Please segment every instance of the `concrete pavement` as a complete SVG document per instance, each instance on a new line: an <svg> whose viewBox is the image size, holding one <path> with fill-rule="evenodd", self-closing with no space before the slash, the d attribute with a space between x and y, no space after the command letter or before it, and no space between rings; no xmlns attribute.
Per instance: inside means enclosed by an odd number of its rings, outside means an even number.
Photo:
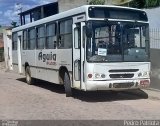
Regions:
<svg viewBox="0 0 160 126"><path fill-rule="evenodd" d="M24 76L19 75L14 73L5 72L1 71L0 74L0 119L7 120L132 120L136 119L151 120L160 120L160 111L159 107L160 105L159 92L150 90L139 90L135 91L121 92L116 95L109 92L90 92L74 91L74 96L69 98L68 99L65 95L63 86L61 86L37 80L33 85L27 85L25 82Z"/></svg>

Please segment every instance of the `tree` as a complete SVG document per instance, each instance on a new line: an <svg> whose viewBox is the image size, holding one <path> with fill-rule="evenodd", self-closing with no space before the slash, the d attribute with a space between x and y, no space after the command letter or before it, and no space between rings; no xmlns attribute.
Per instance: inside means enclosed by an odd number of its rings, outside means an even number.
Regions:
<svg viewBox="0 0 160 126"><path fill-rule="evenodd" d="M92 0L88 3L91 5L104 5L105 4L105 0Z"/></svg>
<svg viewBox="0 0 160 126"><path fill-rule="evenodd" d="M134 0L129 3L130 7L139 8L147 8L160 6L160 0Z"/></svg>
<svg viewBox="0 0 160 126"><path fill-rule="evenodd" d="M151 7L155 7L160 6L160 0L146 0L145 8L146 7L147 8Z"/></svg>
<svg viewBox="0 0 160 126"><path fill-rule="evenodd" d="M144 8L146 3L146 0L133 0L130 4L131 7L138 8Z"/></svg>
<svg viewBox="0 0 160 126"><path fill-rule="evenodd" d="M12 27L17 27L17 22L13 21L11 23Z"/></svg>

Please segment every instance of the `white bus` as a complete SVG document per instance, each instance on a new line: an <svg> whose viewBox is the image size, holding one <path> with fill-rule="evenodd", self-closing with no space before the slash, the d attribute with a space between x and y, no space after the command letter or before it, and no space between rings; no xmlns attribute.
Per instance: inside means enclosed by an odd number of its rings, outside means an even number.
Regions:
<svg viewBox="0 0 160 126"><path fill-rule="evenodd" d="M13 42L12 40L13 50L13 68L21 74L25 74L27 83L31 84L35 78L58 84L64 84L66 96L71 96L73 88L85 91L106 90L116 91L123 90L147 88L150 84L150 62L149 39L149 22L146 13L142 10L124 7L101 5L86 5L60 13L17 27L12 30L13 34L12 33Z"/></svg>

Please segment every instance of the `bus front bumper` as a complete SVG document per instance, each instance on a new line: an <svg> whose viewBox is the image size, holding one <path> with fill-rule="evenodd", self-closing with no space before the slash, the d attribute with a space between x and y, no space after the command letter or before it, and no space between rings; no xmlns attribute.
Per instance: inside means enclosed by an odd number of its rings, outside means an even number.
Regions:
<svg viewBox="0 0 160 126"><path fill-rule="evenodd" d="M86 91L104 90L120 90L135 89L141 89L148 88L150 85L150 79L139 79L137 80L119 80L103 81L88 81L85 83Z"/></svg>

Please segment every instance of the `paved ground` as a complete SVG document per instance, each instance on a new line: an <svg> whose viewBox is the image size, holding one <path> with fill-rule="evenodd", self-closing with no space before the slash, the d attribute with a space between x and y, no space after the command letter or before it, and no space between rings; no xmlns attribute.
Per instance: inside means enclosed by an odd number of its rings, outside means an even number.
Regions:
<svg viewBox="0 0 160 126"><path fill-rule="evenodd" d="M159 57L160 51L160 49L151 49L150 53L151 51L151 68L152 72L151 77L151 87L157 89L159 89L160 91L160 58L156 58Z"/></svg>
<svg viewBox="0 0 160 126"><path fill-rule="evenodd" d="M5 71L5 63L4 62L0 62L0 71Z"/></svg>
<svg viewBox="0 0 160 126"><path fill-rule="evenodd" d="M0 71L0 119L5 120L56 120L65 120L63 119L72 120L79 120L83 119L92 120L117 120L121 119L123 120L130 119L128 120L137 119L160 119L160 92L147 90L143 91L122 92L117 95L109 92L88 92L74 91L74 96L69 98L65 98L64 90L63 86L59 86L49 83L42 81L38 81L33 85L27 85L23 76L18 75L18 74Z"/></svg>

